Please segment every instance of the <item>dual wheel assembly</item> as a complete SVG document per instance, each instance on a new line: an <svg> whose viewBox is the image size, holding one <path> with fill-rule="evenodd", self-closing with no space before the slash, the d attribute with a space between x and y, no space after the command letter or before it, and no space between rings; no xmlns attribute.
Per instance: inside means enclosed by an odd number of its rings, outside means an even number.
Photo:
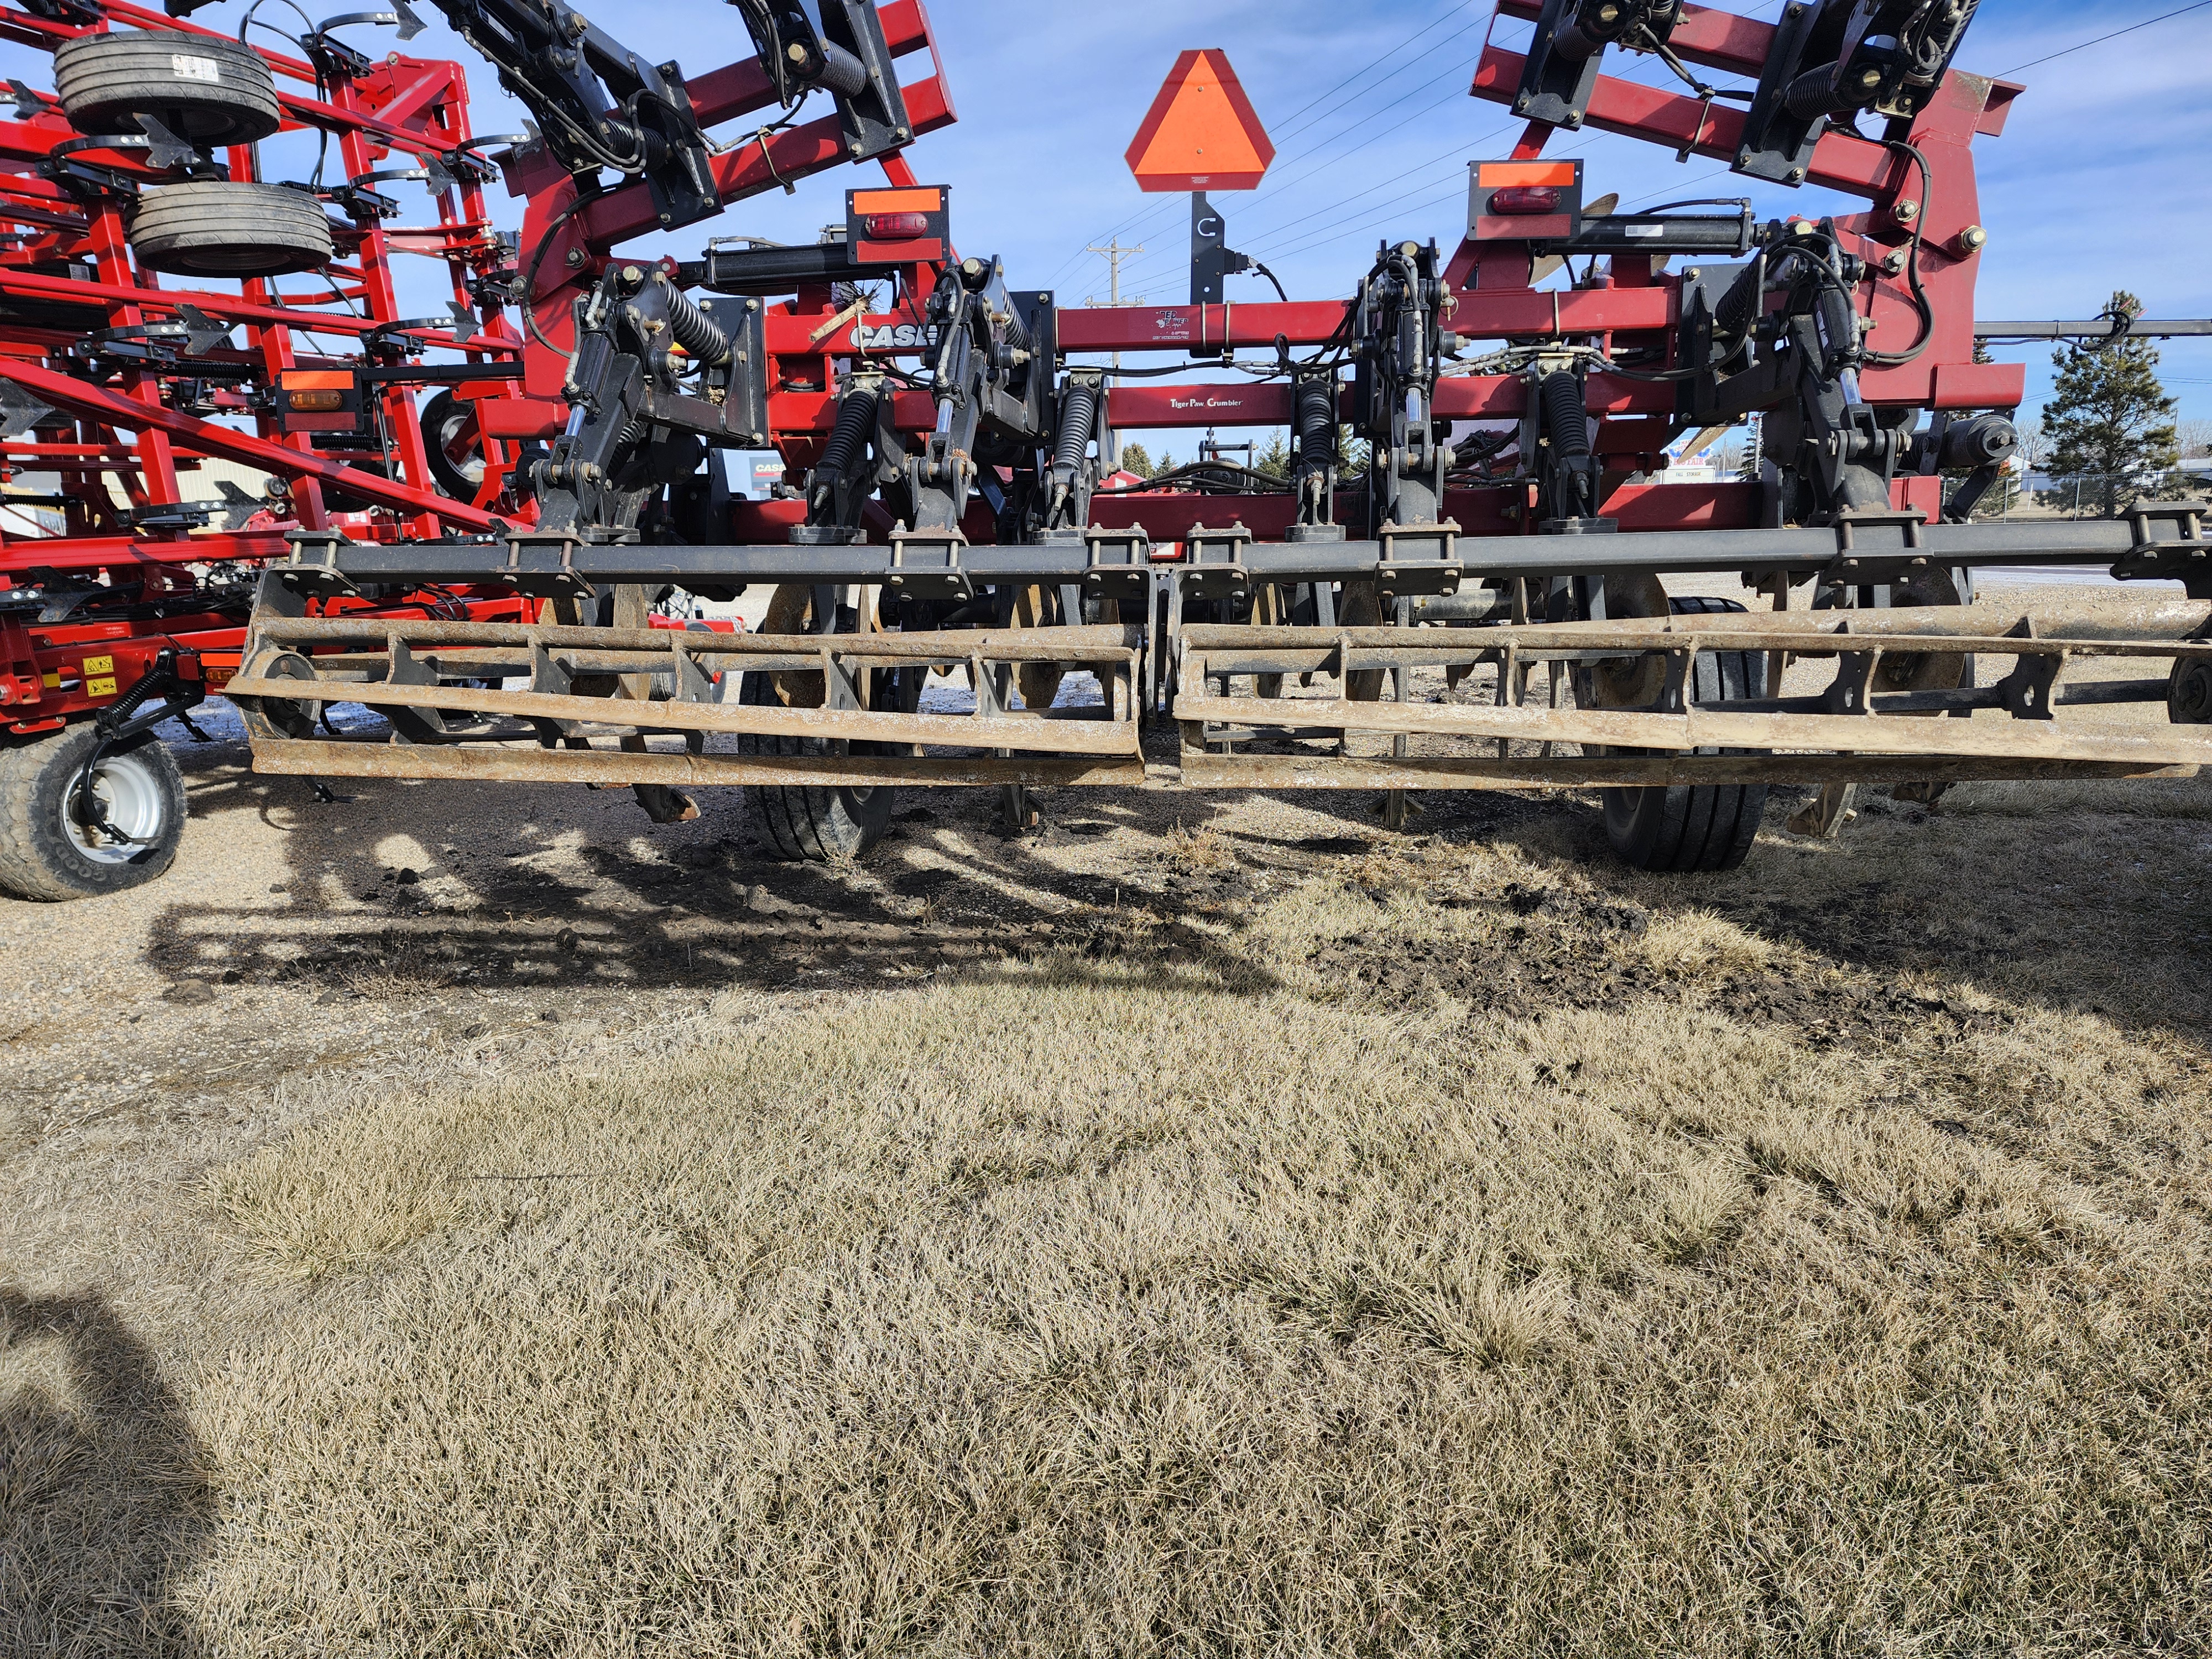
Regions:
<svg viewBox="0 0 2212 1659"><path fill-rule="evenodd" d="M272 75L258 52L239 42L219 37L134 30L82 36L61 45L54 53L56 89L65 117L85 137L147 137L147 121L199 150L252 143L277 131L283 118ZM315 197L284 185L246 181L198 180L153 187L140 193L129 214L128 235L134 255L144 268L174 275L210 278L269 277L319 269L331 262L334 249L330 222Z"/></svg>

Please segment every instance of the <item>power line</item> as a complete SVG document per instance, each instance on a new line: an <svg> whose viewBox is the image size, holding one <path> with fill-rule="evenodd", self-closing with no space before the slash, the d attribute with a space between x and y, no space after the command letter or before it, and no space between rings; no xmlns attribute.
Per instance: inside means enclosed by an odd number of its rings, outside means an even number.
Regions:
<svg viewBox="0 0 2212 1659"><path fill-rule="evenodd" d="M2027 68L2035 67L2118 37L2186 14L2203 9L2212 5L2212 0L2196 0L2196 3L2085 41L2000 72L2001 76L2008 76Z"/></svg>
<svg viewBox="0 0 2212 1659"><path fill-rule="evenodd" d="M1357 131L1359 127L1383 115L1395 115L1401 124L1411 122L1431 111L1465 96L1455 85L1461 72L1478 59L1469 58L1463 64L1452 65L1444 71L1444 77L1455 82L1453 88L1425 106L1409 113L1400 111L1394 100L1337 130L1315 146L1290 159L1291 163L1313 160L1328 144ZM1248 202L1238 204L1239 213L1247 212L1285 193L1296 185L1326 173L1392 136L1385 133L1362 142L1301 172L1278 177ZM1418 84L1422 88L1434 84L1438 77ZM1337 203L1324 204L1322 210ZM1508 131L1510 127L1494 130L1498 131ZM1280 227L1268 227L1268 232ZM1481 138L1468 142L1481 143ZM1310 213L1300 217L1311 217Z"/></svg>
<svg viewBox="0 0 2212 1659"><path fill-rule="evenodd" d="M1286 234L1334 208L1360 198L1347 198L1324 206L1276 228L1272 234L1277 240L1264 249L1280 259L1372 226L1380 218L1391 217L1463 196L1463 186L1455 182L1439 194L1431 195L1407 208L1398 208L1394 205L1432 186L1437 180L1431 179L1395 197L1378 203L1360 202L1351 215L1340 216L1294 246L1285 248L1279 246L1280 239ZM1427 171L1440 157L1415 166L1383 183L1395 183ZM1550 153L1562 155L1570 154L1591 142L1592 134ZM1476 144L1505 129L1499 129L1470 142ZM1455 147L1451 155L1457 155L1462 147Z"/></svg>
<svg viewBox="0 0 2212 1659"><path fill-rule="evenodd" d="M1127 247L1110 237L1107 246L1090 246L1085 251L1106 257L1109 263L1109 297L1102 302L1095 296L1086 297L1085 306L1118 308L1127 305L1142 305L1144 295L1125 302L1121 295L1121 262L1126 256L1145 252L1142 244ZM1121 467L1121 439L1118 432L1109 427L1106 459L1113 471ZM1112 354L1111 365L1117 369L1121 366L1121 353L1117 349Z"/></svg>
<svg viewBox="0 0 2212 1659"><path fill-rule="evenodd" d="M1285 118L1285 135L1298 129L1290 126L1302 114L1413 43L1465 11L1465 0L1455 0L1445 11L1422 28L1394 46Z"/></svg>
<svg viewBox="0 0 2212 1659"><path fill-rule="evenodd" d="M1387 60L1441 26L1464 14L1466 8L1465 0L1454 0L1454 3L1448 7L1445 11L1429 23L1408 36L1358 70L1291 113L1287 120L1296 122L1297 117ZM1129 216L1105 234L1110 239L1133 228L1141 222L1149 224L1150 218L1156 216L1159 209L1149 204ZM1072 255L1051 274L1054 280L1082 256L1079 252ZM1371 115L1354 123L1331 137L1341 137L1345 133L1354 130L1366 120L1374 118ZM1304 128L1294 125L1288 128L1281 136L1288 137ZM1300 160L1316 152L1310 149L1293 159ZM1309 126L1314 124L1309 121L1304 125ZM1332 112L1323 112L1323 116Z"/></svg>
<svg viewBox="0 0 2212 1659"><path fill-rule="evenodd" d="M1449 149L1379 181L1365 181L1354 194L1328 201L1285 219L1241 233L1245 240L1260 241L1279 237L1284 232L1336 208L1362 200L1377 188L1395 184L1445 161L1462 157L1468 149L1511 130L1516 124L1510 122L1469 139L1456 141ZM1253 207L1284 191L1289 185L1319 174L1383 141L1381 136L1355 146L1334 160L1260 194L1253 202L1240 207ZM1412 113L1416 117L1461 95L1454 92Z"/></svg>
<svg viewBox="0 0 2212 1659"><path fill-rule="evenodd" d="M1304 122L1286 129L1283 136L1286 137L1313 126L1347 106L1356 102L1358 98L1376 90L1381 86L1387 83L1390 77L1387 75L1382 82L1378 82L1375 86L1364 88L1334 102ZM1455 65L1455 68L1471 64L1480 60L1479 52L1475 57L1466 59L1463 65ZM1349 84L1349 81L1359 76L1348 77L1347 82L1340 83L1340 87ZM1393 70L1392 76L1401 71ZM1364 70L1360 74L1368 72ZM1370 64L1370 69L1375 66Z"/></svg>

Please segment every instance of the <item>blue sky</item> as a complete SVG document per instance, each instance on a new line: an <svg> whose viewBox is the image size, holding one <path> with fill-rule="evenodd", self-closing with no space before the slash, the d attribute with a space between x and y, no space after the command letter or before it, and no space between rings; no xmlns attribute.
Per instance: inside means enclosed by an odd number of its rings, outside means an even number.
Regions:
<svg viewBox="0 0 2212 1659"><path fill-rule="evenodd" d="M1296 298L1346 293L1382 235L1456 240L1466 160L1504 153L1513 131L1498 106L1466 95L1489 16L1489 0L1449 5L1428 0L1129 0L1098 8L940 0L933 16L961 119L909 152L921 178L953 185L954 232L963 252L1002 254L1017 286L1053 287L1066 305L1106 291L1105 261L1082 250L1113 234L1146 250L1125 265L1124 292L1174 303L1187 298L1187 198L1139 193L1121 157L1163 76L1183 47L1225 48L1279 153L1259 190L1221 195L1231 245L1266 259ZM2212 5L2029 69L2005 136L1977 142L1984 217L1990 236L1977 307L1983 317L2093 316L2116 286L2131 288L2155 315L2212 317ZM1995 75L2172 9L2183 0L2139 0L2086 7L2040 0L1984 0L1960 61ZM1559 149L1585 156L1589 190L1653 203L1678 196L1750 194L1761 213L1810 208L1821 193L1750 188L1714 165L1627 139L1589 134ZM615 34L695 76L747 52L742 24L719 0L663 0L647 9L584 0L585 12ZM775 192L733 205L710 232L811 240L820 225L842 216L842 191L872 169L818 176L792 198ZM471 61L479 131L515 130L524 112L440 22L406 48ZM2212 340L2166 346L2163 370L2187 417L2212 417ZM2046 393L2048 349L2002 353L2030 364L2026 418ZM0 46L4 73L48 82L38 55ZM244 0L224 0L194 15L203 24L234 28ZM669 251L694 253L711 228L702 224L664 240ZM1663 79L1651 61L1612 55L1613 71ZM1232 276L1231 297L1272 297L1262 280ZM364 49L389 49L388 30L349 29ZM295 27L284 0L265 0L261 16ZM355 9L353 0L300 0L308 11ZM1778 3L1734 0L1736 9L1773 16ZM1503 25L1498 39L1517 46L1526 26Z"/></svg>

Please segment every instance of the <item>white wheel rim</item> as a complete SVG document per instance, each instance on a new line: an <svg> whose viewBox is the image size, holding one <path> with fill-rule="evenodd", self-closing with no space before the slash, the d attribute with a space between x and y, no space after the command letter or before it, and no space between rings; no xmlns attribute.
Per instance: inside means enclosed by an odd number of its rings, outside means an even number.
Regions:
<svg viewBox="0 0 2212 1659"><path fill-rule="evenodd" d="M106 757L94 770L91 791L105 820L131 840L113 842L89 825L79 823L75 813L79 777L72 774L63 804L63 827L72 846L82 856L99 864L122 864L138 857L159 841L165 828L168 805L160 775L138 756L128 754Z"/></svg>
<svg viewBox="0 0 2212 1659"><path fill-rule="evenodd" d="M486 462L480 447L473 442L460 447L460 435L466 426L467 411L455 411L441 422L440 447L448 464L472 485L481 484Z"/></svg>

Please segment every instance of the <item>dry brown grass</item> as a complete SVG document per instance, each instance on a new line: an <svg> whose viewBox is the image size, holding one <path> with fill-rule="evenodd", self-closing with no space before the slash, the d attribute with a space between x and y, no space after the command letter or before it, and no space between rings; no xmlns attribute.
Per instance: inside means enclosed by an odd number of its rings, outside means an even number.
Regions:
<svg viewBox="0 0 2212 1659"><path fill-rule="evenodd" d="M1877 1055L1819 1055L1692 1008L1556 1016L1509 1030L1218 988L1170 998L1133 973L1055 960L981 981L855 1004L838 1021L763 1018L655 1074L562 1079L434 1100L394 1099L324 1121L220 1176L214 1192L241 1249L319 1282L283 1329L234 1357L191 1402L230 1498L191 1602L228 1651L1543 1650L2093 1650L2201 1639L2208 1535L2204 1192L2173 1193L2160 1128L2112 1116L2142 1085L2106 1068L2055 1080L2053 1127L2097 1118L2106 1169L2075 1171L1934 1128Z"/></svg>
<svg viewBox="0 0 2212 1659"><path fill-rule="evenodd" d="M1231 822L1173 830L1172 867L1208 876L1201 905L1153 896L1062 923L1044 954L939 975L929 986L791 1000L739 990L611 1055L550 1042L491 1083L333 1080L289 1132L191 1181L171 1263L117 1261L116 1284L185 1274L213 1316L155 1365L100 1304L0 1299L0 1650L70 1652L64 1607L94 1607L75 1650L223 1654L2075 1654L2198 1652L2212 1645L2212 1109L2197 795L2130 817L2100 794L2056 817L1984 799L1926 818L1878 802L1840 842L1766 842L1742 876L1661 882L1586 863L1588 824L1568 811L1288 865ZM1346 964L1389 957L1415 970L1375 982Z"/></svg>

